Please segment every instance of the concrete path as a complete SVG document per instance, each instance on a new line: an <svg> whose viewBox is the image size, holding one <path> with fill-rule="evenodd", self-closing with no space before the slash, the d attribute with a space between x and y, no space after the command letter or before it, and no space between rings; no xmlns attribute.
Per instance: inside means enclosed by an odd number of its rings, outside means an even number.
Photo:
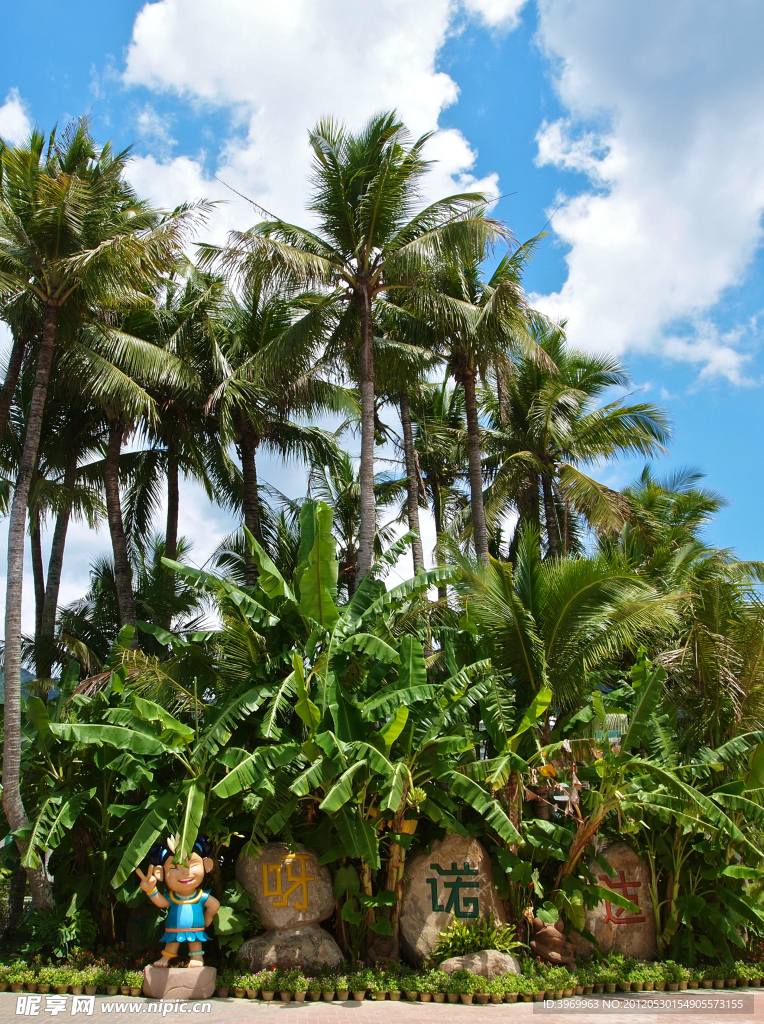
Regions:
<svg viewBox="0 0 764 1024"><path fill-rule="evenodd" d="M145 998L95 996L92 1005L78 1002L81 997L58 997L57 1002L48 1002L46 995L37 997L0 993L0 1024L21 1023L32 1016L40 1022L55 1019L62 1023L75 1017L79 1024L88 1024L89 1019L100 1024L138 1024L161 1018L174 1024L249 1024L501 1024L547 1024L567 1020L572 1024L625 1024L628 1017L639 1024L669 1024L668 1018L681 1018L683 1024L716 1024L720 1020L731 1022L756 1021L764 1024L764 992L702 991L685 993L651 993L648 997L662 999L663 1010L655 1012L655 1002L637 1008L635 996L573 998L567 1005L526 1003L479 1006L468 1006L401 1001L325 1002L287 1003L215 998L205 1003L164 1004Z"/></svg>

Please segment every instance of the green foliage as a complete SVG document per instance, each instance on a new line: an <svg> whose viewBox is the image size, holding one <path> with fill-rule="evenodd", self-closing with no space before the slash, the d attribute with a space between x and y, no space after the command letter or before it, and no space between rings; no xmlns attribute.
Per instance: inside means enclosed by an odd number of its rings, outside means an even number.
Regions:
<svg viewBox="0 0 764 1024"><path fill-rule="evenodd" d="M455 919L439 936L433 954L433 960L438 964L452 957L461 956L487 949L497 950L504 953L510 953L525 945L514 938L515 929L508 925L497 924L492 915L474 922Z"/></svg>

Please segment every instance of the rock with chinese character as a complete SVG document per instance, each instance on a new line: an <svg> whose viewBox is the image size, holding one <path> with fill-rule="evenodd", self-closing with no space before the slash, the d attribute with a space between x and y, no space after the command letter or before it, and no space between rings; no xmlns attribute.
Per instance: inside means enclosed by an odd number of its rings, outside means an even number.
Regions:
<svg viewBox="0 0 764 1024"><path fill-rule="evenodd" d="M474 838L449 835L433 844L430 852L414 856L406 865L407 888L403 896L400 921L401 945L407 956L418 963L431 956L441 932L455 919L473 921L492 914L497 923L507 923L504 907L494 887L490 859L482 845Z"/></svg>
<svg viewBox="0 0 764 1024"><path fill-rule="evenodd" d="M298 927L309 924L316 924L328 918L334 910L335 903L330 872L325 866L319 865L315 852L298 844L293 852L286 844L270 843L262 847L258 857L240 856L236 863L236 879L253 897L254 908L260 917L264 928L272 930Z"/></svg>
<svg viewBox="0 0 764 1024"><path fill-rule="evenodd" d="M179 999L185 1001L209 999L216 989L216 969L208 966L193 969L183 968L158 968L154 966L147 966L144 970L143 994L153 998L168 1001Z"/></svg>
<svg viewBox="0 0 764 1024"><path fill-rule="evenodd" d="M465 969L471 973L492 979L496 976L510 973L521 974L521 969L518 960L513 956L494 950L484 950L477 952L447 959L440 964L439 969L450 975L456 970Z"/></svg>
<svg viewBox="0 0 764 1024"><path fill-rule="evenodd" d="M639 914L603 900L595 909L586 912L585 927L597 940L603 953L614 951L642 960L654 959L656 952L656 936L652 902L649 889L650 877L649 867L627 843L621 842L606 848L599 856L609 862L615 873L611 878L595 861L587 864L602 888L617 892L639 907ZM580 936L571 933L570 939L577 955L589 955L593 950L592 945Z"/></svg>
<svg viewBox="0 0 764 1024"><path fill-rule="evenodd" d="M287 962L291 964L299 964L304 968L317 963L335 966L343 961L343 954L332 936L324 929L315 924L311 924L293 928L267 931L243 943L237 953L237 957L246 970L255 972Z"/></svg>
<svg viewBox="0 0 764 1024"><path fill-rule="evenodd" d="M253 896L253 905L267 931L243 944L237 954L241 962L252 972L284 962L299 963L305 967L312 963L339 964L343 958L340 948L330 934L318 925L334 911L335 902L330 871L318 863L316 853L299 844L293 851L285 844L271 843L263 846L258 857L240 856L236 864L236 879Z"/></svg>

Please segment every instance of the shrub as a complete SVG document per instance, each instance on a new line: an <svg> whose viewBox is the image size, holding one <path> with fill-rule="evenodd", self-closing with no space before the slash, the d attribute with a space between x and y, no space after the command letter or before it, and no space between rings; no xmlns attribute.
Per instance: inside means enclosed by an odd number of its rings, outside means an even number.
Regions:
<svg viewBox="0 0 764 1024"><path fill-rule="evenodd" d="M520 947L526 947L514 938L514 928L508 925L496 924L492 915L473 923L456 919L445 931L440 933L437 943L433 952L433 959L437 964L452 957L462 956L488 949L509 953Z"/></svg>

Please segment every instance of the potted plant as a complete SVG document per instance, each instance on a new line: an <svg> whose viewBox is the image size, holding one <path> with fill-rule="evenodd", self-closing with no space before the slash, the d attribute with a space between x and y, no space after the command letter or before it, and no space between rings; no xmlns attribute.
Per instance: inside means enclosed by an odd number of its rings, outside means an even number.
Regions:
<svg viewBox="0 0 764 1024"><path fill-rule="evenodd" d="M507 973L500 977L499 981L504 998L504 1002L509 1003L516 1003L518 998L519 990L520 976L514 973Z"/></svg>
<svg viewBox="0 0 764 1024"><path fill-rule="evenodd" d="M349 988L353 995L353 999L357 1001L364 1001L369 984L371 972L368 968L359 967L352 972L348 979Z"/></svg>
<svg viewBox="0 0 764 1024"><path fill-rule="evenodd" d="M260 972L262 976L259 980L259 986L263 1000L268 1001L273 1001L276 991L276 985L278 980L277 975L277 968L268 968L264 971Z"/></svg>
<svg viewBox="0 0 764 1024"><path fill-rule="evenodd" d="M93 964L81 969L80 976L84 989L86 995L95 995L100 982L101 970L97 965Z"/></svg>
<svg viewBox="0 0 764 1024"><path fill-rule="evenodd" d="M434 975L442 972L423 971L419 976L417 986L419 994L419 999L423 1002L428 1003L434 1000L436 991L440 986L440 982Z"/></svg>
<svg viewBox="0 0 764 1024"><path fill-rule="evenodd" d="M22 962L17 962L9 965L7 976L11 992L19 992L23 991L26 981L31 979L32 973Z"/></svg>
<svg viewBox="0 0 764 1024"><path fill-rule="evenodd" d="M629 973L627 977L631 984L632 991L637 992L642 992L644 988L645 982L649 981L650 977L649 969L642 965L637 964L629 969Z"/></svg>
<svg viewBox="0 0 764 1024"><path fill-rule="evenodd" d="M319 985L323 1001L328 1002L334 1001L335 995L335 979L333 975L325 974L319 977Z"/></svg>
<svg viewBox="0 0 764 1024"><path fill-rule="evenodd" d="M458 993L460 1001L465 1005L471 1005L473 1001L473 975L465 969L458 969L453 972L451 976L451 986L452 990Z"/></svg>
<svg viewBox="0 0 764 1024"><path fill-rule="evenodd" d="M302 973L300 970L296 970L293 985L293 992L294 1000L301 1003L305 1001L309 983L307 978Z"/></svg>
<svg viewBox="0 0 764 1024"><path fill-rule="evenodd" d="M489 996L489 1001L493 1004L498 1004L503 1002L504 994L500 976L496 976L488 982L487 989Z"/></svg>
<svg viewBox="0 0 764 1024"><path fill-rule="evenodd" d="M334 980L336 995L338 1000L344 1002L349 999L349 981L347 976L340 974ZM399 992L397 996L401 996Z"/></svg>
<svg viewBox="0 0 764 1024"><path fill-rule="evenodd" d="M486 1005L489 1001L488 979L482 975L472 975L472 985L473 1001L481 1005Z"/></svg>
<svg viewBox="0 0 764 1024"><path fill-rule="evenodd" d="M449 976L444 972L437 969L434 969L427 974L427 988L431 990L433 1002L442 1003L445 1001L448 988Z"/></svg>
<svg viewBox="0 0 764 1024"><path fill-rule="evenodd" d="M518 985L518 991L519 999L524 1002L530 1002L534 1001L537 986L535 980L529 977L520 977Z"/></svg>
<svg viewBox="0 0 764 1024"><path fill-rule="evenodd" d="M132 996L137 996L141 995L144 978L143 973L138 970L127 971L125 977L125 981L129 988L129 994Z"/></svg>
<svg viewBox="0 0 764 1024"><path fill-rule="evenodd" d="M698 989L703 976L703 972L701 968L696 967L690 969L690 977L688 981L688 989Z"/></svg>
<svg viewBox="0 0 764 1024"><path fill-rule="evenodd" d="M38 975L38 992L43 993L49 993L51 985L55 983L55 967L47 965L40 968Z"/></svg>
<svg viewBox="0 0 764 1024"><path fill-rule="evenodd" d="M371 994L373 999L379 1001L384 1001L387 996L387 979L384 971L378 969L371 972L367 987Z"/></svg>
<svg viewBox="0 0 764 1024"><path fill-rule="evenodd" d="M402 982L407 1000L412 1001L418 1001L420 993L420 987L422 980L421 976L413 972L406 974Z"/></svg>
<svg viewBox="0 0 764 1024"><path fill-rule="evenodd" d="M601 978L604 985L604 991L607 993L614 993L617 988L619 977L619 972L617 967L605 964L599 973L599 977Z"/></svg>
<svg viewBox="0 0 764 1024"><path fill-rule="evenodd" d="M226 968L218 973L217 979L216 996L223 998L228 997L229 993L234 986L235 974L230 968Z"/></svg>
<svg viewBox="0 0 764 1024"><path fill-rule="evenodd" d="M8 968L2 964L0 967L0 991L7 991L9 986L8 975Z"/></svg>
<svg viewBox="0 0 764 1024"><path fill-rule="evenodd" d="M81 995L84 990L84 982L81 971L75 968L71 968L69 990L74 995Z"/></svg>
<svg viewBox="0 0 764 1024"><path fill-rule="evenodd" d="M106 972L104 983L106 994L111 996L116 995L122 982L123 972L117 969L112 969ZM55 985L55 974L53 983Z"/></svg>

